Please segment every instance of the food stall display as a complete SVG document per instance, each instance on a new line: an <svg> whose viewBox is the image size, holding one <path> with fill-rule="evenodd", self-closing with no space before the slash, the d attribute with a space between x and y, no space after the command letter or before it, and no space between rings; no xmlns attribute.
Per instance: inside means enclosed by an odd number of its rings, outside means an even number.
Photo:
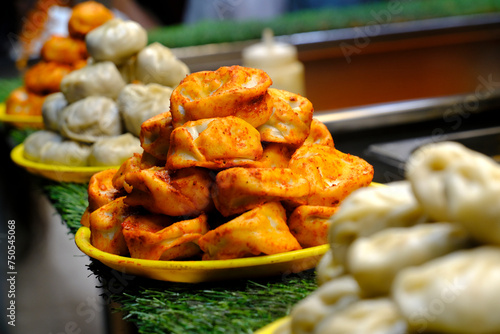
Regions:
<svg viewBox="0 0 500 334"><path fill-rule="evenodd" d="M182 64L174 55L190 53L190 45L243 40L253 44L262 32L262 23L289 42L292 33L358 26L373 21L373 14L387 9L386 3L366 5L364 15L352 8L335 11L310 11L263 23L249 22L234 30L234 22L202 23L189 27L171 27L148 32L146 47L143 33L125 21L110 20L104 31L89 39L86 52L94 54L85 67L70 72L62 90L46 96L42 108L45 128L26 140L21 156L33 163L99 168L83 179L65 179L60 168L51 180L38 180L83 252L91 256L89 270L97 277L105 306L124 313L112 314L133 327L132 332L155 333L321 333L344 329L367 333L380 329L388 333L416 332L500 332L498 320L490 315L498 299L493 282L498 270L498 166L482 156L452 144L430 146L419 151L408 165L408 180L381 187L367 187L374 173L367 161L339 151L328 129L314 116L311 102L304 97L266 86L254 76L249 82L236 73L246 69L223 67L218 71L187 76L194 58ZM415 19L499 11L496 2L438 1L405 2L405 10L389 19L397 23ZM280 267L276 258L314 249L305 265L301 260ZM148 274L148 267L160 271L175 264L186 281ZM233 75L241 80L229 94L213 94ZM134 43L130 45L107 39L123 29ZM258 270L251 266L233 267L234 261L270 261ZM84 25L74 22L75 36L90 35ZM340 165L342 185L327 176ZM214 263L232 264L213 276ZM192 264L206 266L201 270L185 271ZM104 116L101 123L95 121L91 111ZM43 57L58 58L48 47ZM172 52L162 45L186 47ZM443 306L430 315L420 311ZM78 48L66 46L76 56ZM52 48L64 43L55 39ZM242 92L253 91L251 99ZM348 117L343 122L357 123ZM360 169L343 168L354 165Z"/></svg>

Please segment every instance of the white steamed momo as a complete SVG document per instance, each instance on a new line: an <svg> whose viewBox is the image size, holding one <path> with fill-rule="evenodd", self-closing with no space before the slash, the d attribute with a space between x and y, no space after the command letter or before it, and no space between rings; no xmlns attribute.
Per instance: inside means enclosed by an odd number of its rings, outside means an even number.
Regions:
<svg viewBox="0 0 500 334"><path fill-rule="evenodd" d="M291 312L291 326L293 334L310 334L315 333L315 329L318 324L322 322L325 318L334 316L339 312L360 299L360 290L356 281L350 276L342 276L326 283L320 287L304 299L297 303L293 308Z"/></svg>
<svg viewBox="0 0 500 334"><path fill-rule="evenodd" d="M56 132L44 130L40 130L35 132L31 134L25 139L24 143L24 150L23 155L26 159L37 162L40 162L43 153L46 145L51 142L58 143L62 142L63 138Z"/></svg>
<svg viewBox="0 0 500 334"><path fill-rule="evenodd" d="M62 111L61 118L61 123L60 127L62 135L70 139L88 143L92 143L103 137L116 136L122 134L122 127L120 115L116 103L112 100L106 97L100 96L90 96L71 104Z"/></svg>
<svg viewBox="0 0 500 334"><path fill-rule="evenodd" d="M145 84L150 83L157 83L161 85L174 88L190 73L189 68L172 53L169 48L155 42L147 46L138 53L136 63L136 79Z"/></svg>
<svg viewBox="0 0 500 334"><path fill-rule="evenodd" d="M138 138L129 133L126 133L121 135L112 137L103 138L96 141L92 147L89 159L89 165L94 166L118 166L135 153L142 153L142 147Z"/></svg>
<svg viewBox="0 0 500 334"><path fill-rule="evenodd" d="M109 61L92 64L71 72L64 77L61 82L60 88L68 102L73 103L89 96L104 96L112 99L116 99L122 89L126 84L115 64Z"/></svg>
<svg viewBox="0 0 500 334"><path fill-rule="evenodd" d="M45 129L57 132L59 131L60 117L62 110L69 104L65 98L63 93L58 92L49 95L46 97L42 106L42 116Z"/></svg>
<svg viewBox="0 0 500 334"><path fill-rule="evenodd" d="M410 158L407 165L407 177L411 183L416 197L427 214L435 220L450 221L459 223L467 229L471 236L481 242L500 245L500 166L492 159L480 153L473 151L458 143L452 142L443 142L425 146L417 150Z"/></svg>
<svg viewBox="0 0 500 334"><path fill-rule="evenodd" d="M121 75L125 83L131 83L135 81L135 66L136 58L134 57L130 57L126 62L122 64L117 66L117 68Z"/></svg>
<svg viewBox="0 0 500 334"><path fill-rule="evenodd" d="M416 197L432 219L439 221L452 221L454 217L451 216L448 209L448 189L446 188L448 180L448 176L453 170L458 163L474 158L478 153L471 152L459 143L453 142L443 142L441 143L429 144L422 147L413 152L406 165L406 177L411 183Z"/></svg>
<svg viewBox="0 0 500 334"><path fill-rule="evenodd" d="M379 299L366 299L357 301L334 315L327 318L319 324L313 334L407 334L407 325L403 317L402 317L393 301L387 298L381 298Z"/></svg>
<svg viewBox="0 0 500 334"><path fill-rule="evenodd" d="M388 228L364 238L359 238L349 247L347 259L347 270L357 281L363 291L363 296L376 296L389 294L393 279L401 269L411 266L418 265L466 246L469 237L461 226L449 223L428 223L406 228Z"/></svg>
<svg viewBox="0 0 500 334"><path fill-rule="evenodd" d="M333 259L340 265L345 265L346 255L347 250L351 243L359 237L368 236L386 228L393 227L408 227L425 221L425 217L419 204L414 197L408 182L403 181L388 183L386 187L369 187L361 188L353 192L345 199L337 212L332 217L330 221L329 236L330 247L333 252Z"/></svg>
<svg viewBox="0 0 500 334"><path fill-rule="evenodd" d="M119 18L115 18L94 29L86 35L85 41L89 55L96 61L111 61L117 65L121 65L126 62L128 58L137 53L147 45L147 32L141 25L136 22L129 20L125 21Z"/></svg>
<svg viewBox="0 0 500 334"><path fill-rule="evenodd" d="M90 154L90 146L70 140L66 140L61 142L50 142L45 145L41 157L41 162L46 164L70 166L88 166L88 158Z"/></svg>
<svg viewBox="0 0 500 334"><path fill-rule="evenodd" d="M141 84L129 84L123 88L118 98L117 103L125 125L126 130L139 137L142 123L152 117L169 110L170 106L170 96L172 92L172 88L156 84L149 84L145 85Z"/></svg>
<svg viewBox="0 0 500 334"><path fill-rule="evenodd" d="M344 266L338 263L334 257L332 248L328 250L321 258L316 267L317 277L317 282L319 286L320 286L331 280L336 278L346 273Z"/></svg>
<svg viewBox="0 0 500 334"><path fill-rule="evenodd" d="M500 318L498 314L498 307L500 299L500 248L493 246L483 246L478 248L454 252L426 263L420 266L406 268L397 275L394 281L392 291L393 297L401 312L411 327L418 333L431 332L460 334L471 333L479 334L486 333L500 333Z"/></svg>

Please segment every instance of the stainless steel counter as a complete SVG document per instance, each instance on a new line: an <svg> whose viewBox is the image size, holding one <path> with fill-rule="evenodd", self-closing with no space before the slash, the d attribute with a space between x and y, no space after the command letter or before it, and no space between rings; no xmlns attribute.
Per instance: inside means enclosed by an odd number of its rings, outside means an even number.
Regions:
<svg viewBox="0 0 500 334"><path fill-rule="evenodd" d="M335 141L335 145L339 150L362 157L374 166L375 170L374 181L384 183L404 179L404 165L413 150L425 144L442 141L457 141L474 150L496 158L500 155L500 121L498 117L500 110L500 97L496 91L488 98L474 100L474 104L466 104L472 101L469 95L461 95L437 98L421 99L362 107L322 113L316 117L327 125Z"/></svg>
<svg viewBox="0 0 500 334"><path fill-rule="evenodd" d="M500 13L491 13L489 14L482 14L450 17L413 21L378 24L374 21L377 26L376 33L369 35L370 43L376 43L400 40L406 40L410 38L433 36L443 36L460 32L486 32L491 35L500 31ZM275 37L276 40L294 45L297 47L301 60L308 61L312 59L325 58L337 53L340 46L344 43L352 43L360 38L360 30L364 27L352 27L340 29L299 33ZM230 64L242 64L242 50L252 44L260 42L258 39L239 42L213 44L185 47L172 49L173 53L189 66L193 72L204 70L214 70L221 66L226 66Z"/></svg>
<svg viewBox="0 0 500 334"><path fill-rule="evenodd" d="M325 111L316 114L315 118L326 124L330 131L336 134L351 133L373 129L394 126L402 126L422 122L436 120L442 120L446 122L456 122L461 118L466 120L470 115L497 108L500 109L500 88L487 94L477 95L472 93L434 98L419 99L387 103L333 110Z"/></svg>

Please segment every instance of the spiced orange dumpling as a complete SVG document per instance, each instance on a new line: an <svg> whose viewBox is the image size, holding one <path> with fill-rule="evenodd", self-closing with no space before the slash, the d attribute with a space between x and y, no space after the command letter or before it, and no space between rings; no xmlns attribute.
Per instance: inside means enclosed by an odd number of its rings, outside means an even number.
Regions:
<svg viewBox="0 0 500 334"><path fill-rule="evenodd" d="M202 71L188 75L173 91L171 97L171 109L174 127L180 126L186 122L207 118L233 116L240 117L255 127L264 124L272 114L272 99L266 90L273 83L269 76L262 70L237 66L222 67L215 71Z"/></svg>
<svg viewBox="0 0 500 334"><path fill-rule="evenodd" d="M39 94L47 94L57 92L59 91L61 82L64 77L74 69L71 65L51 61L49 62L41 61L28 69L24 76L26 88L30 91Z"/></svg>
<svg viewBox="0 0 500 334"><path fill-rule="evenodd" d="M263 152L261 158L253 162L249 162L246 167L265 168L279 167L280 168L287 168L288 164L294 150L289 146L285 144L275 143L263 143Z"/></svg>
<svg viewBox="0 0 500 334"><path fill-rule="evenodd" d="M5 103L6 105L6 114L15 115L42 115L42 108L45 98L44 96L33 93L27 90L25 86L21 86L10 93Z"/></svg>
<svg viewBox="0 0 500 334"><path fill-rule="evenodd" d="M296 208L288 218L288 225L292 234L304 248L326 244L328 243L327 236L328 236L329 220L333 214L337 211L339 207L315 206L303 205Z"/></svg>
<svg viewBox="0 0 500 334"><path fill-rule="evenodd" d="M268 255L301 249L300 245L290 232L286 222L286 212L282 205L278 202L271 202L262 205L252 210L247 212L207 233L197 241L204 252L203 260L211 260L230 259L261 255L262 254Z"/></svg>
<svg viewBox="0 0 500 334"><path fill-rule="evenodd" d="M348 194L361 187L367 186L371 183L374 173L373 167L364 160L356 156L346 154L328 146L312 144L314 145L304 145L297 149L290 160L289 167L296 173L308 180L311 186L311 190L307 200L307 205L334 206L338 205Z"/></svg>
<svg viewBox="0 0 500 334"><path fill-rule="evenodd" d="M135 213L135 209L124 203L125 197L120 197L90 213L91 244L102 251L113 254L122 255L128 255L128 250L123 236L121 224L127 217Z"/></svg>
<svg viewBox="0 0 500 334"><path fill-rule="evenodd" d="M114 17L113 13L103 5L94 1L86 1L74 6L72 10L72 13L68 22L68 31L71 37L80 39L84 39L87 33L111 19Z"/></svg>
<svg viewBox="0 0 500 334"><path fill-rule="evenodd" d="M170 144L170 136L173 129L172 122L172 117L170 111L166 111L151 118L142 123L140 133L140 137L141 145L145 152L146 152L161 160L166 160Z"/></svg>
<svg viewBox="0 0 500 334"><path fill-rule="evenodd" d="M313 107L311 102L306 98L296 94L281 90L269 88L268 91L273 100L273 111L268 121L262 125L258 127L262 141L289 144L295 146L299 146L305 141L309 134L313 113Z"/></svg>
<svg viewBox="0 0 500 334"><path fill-rule="evenodd" d="M133 172L157 166L161 166L165 164L165 162L157 159L146 152L141 153L134 153L132 156L122 163L117 171L113 176L112 181L113 187L120 191L124 190L131 193L132 186L128 184L125 180L126 175Z"/></svg>
<svg viewBox="0 0 500 334"><path fill-rule="evenodd" d="M113 185L112 180L118 169L108 169L94 174L91 176L87 190L88 194L88 200L89 204L81 218L81 225L89 227L90 223L89 221L91 213L100 207L107 204L112 201L118 197L120 192Z"/></svg>
<svg viewBox="0 0 500 334"><path fill-rule="evenodd" d="M333 148L334 146L334 142L331 134L325 124L315 118L313 118L311 123L309 135L308 136L303 144L306 145L310 145L315 144L329 146Z"/></svg>
<svg viewBox="0 0 500 334"><path fill-rule="evenodd" d="M170 141L170 148L168 154L166 166L171 170L195 166L214 169L218 169L236 166L244 166L258 159L262 156L263 149L261 144L259 132L247 122L237 117L229 116L227 117L204 119L185 123L181 126L174 129L171 134Z"/></svg>
<svg viewBox="0 0 500 334"><path fill-rule="evenodd" d="M207 232L209 228L205 214L193 219L176 222L170 217L164 215L154 214L146 215L133 215L128 217L122 224L123 230L123 235L130 253L130 257L136 258L154 260L169 260L187 258L200 254L201 252L197 242L200 237Z"/></svg>
<svg viewBox="0 0 500 334"><path fill-rule="evenodd" d="M88 187L88 195L89 209L91 213L100 207L114 200L119 192L113 185L112 180L118 169L108 169L97 173L93 175L90 179Z"/></svg>
<svg viewBox="0 0 500 334"><path fill-rule="evenodd" d="M116 189L121 190L123 189L129 192L133 189L125 180L126 175L133 172L137 171L141 169L141 154L135 152L135 154L122 163L117 171L114 175L112 179L112 184Z"/></svg>
<svg viewBox="0 0 500 334"><path fill-rule="evenodd" d="M243 168L237 167L225 170L218 173L216 179L216 184L213 189L212 196L215 206L222 215L227 216L243 212L249 210L267 202L286 200L292 200L298 203L305 203L310 190L310 185L306 178L288 168Z"/></svg>
<svg viewBox="0 0 500 334"><path fill-rule="evenodd" d="M213 179L209 171L198 168L186 168L173 172L161 167L151 167L151 168L134 171L125 175L125 182L130 185L132 189L125 199L125 203L134 206L141 206L145 208L150 212L164 214L170 216L195 216L208 211L214 206L210 195Z"/></svg>
<svg viewBox="0 0 500 334"><path fill-rule="evenodd" d="M41 56L43 60L47 61L53 61L72 65L88 57L86 46L84 41L78 39L74 39L70 37L60 36L51 36L44 44L41 49Z"/></svg>

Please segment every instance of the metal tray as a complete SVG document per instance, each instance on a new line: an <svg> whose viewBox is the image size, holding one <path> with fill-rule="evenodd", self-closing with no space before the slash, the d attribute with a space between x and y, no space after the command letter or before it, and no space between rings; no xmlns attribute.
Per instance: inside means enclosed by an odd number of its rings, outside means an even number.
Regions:
<svg viewBox="0 0 500 334"><path fill-rule="evenodd" d="M467 94L380 104L363 107L346 109L321 113L315 116L326 125L332 134L335 144L338 149L361 157L373 165L375 170L374 182L384 183L404 179L404 165L411 153L417 148L427 143L448 140L457 141L472 149L493 157L500 155L500 123L497 118L500 110L500 92L496 91L481 99L476 98L473 110L467 110L467 101L471 101L472 94Z"/></svg>
<svg viewBox="0 0 500 334"><path fill-rule="evenodd" d="M437 142L448 141L458 142L471 149L489 156L500 162L500 126L495 127L466 131L441 136L437 139L431 136L414 138L410 139L371 145L367 148L367 154L372 156L389 166L400 168L408 159L413 152L418 148L424 145Z"/></svg>

